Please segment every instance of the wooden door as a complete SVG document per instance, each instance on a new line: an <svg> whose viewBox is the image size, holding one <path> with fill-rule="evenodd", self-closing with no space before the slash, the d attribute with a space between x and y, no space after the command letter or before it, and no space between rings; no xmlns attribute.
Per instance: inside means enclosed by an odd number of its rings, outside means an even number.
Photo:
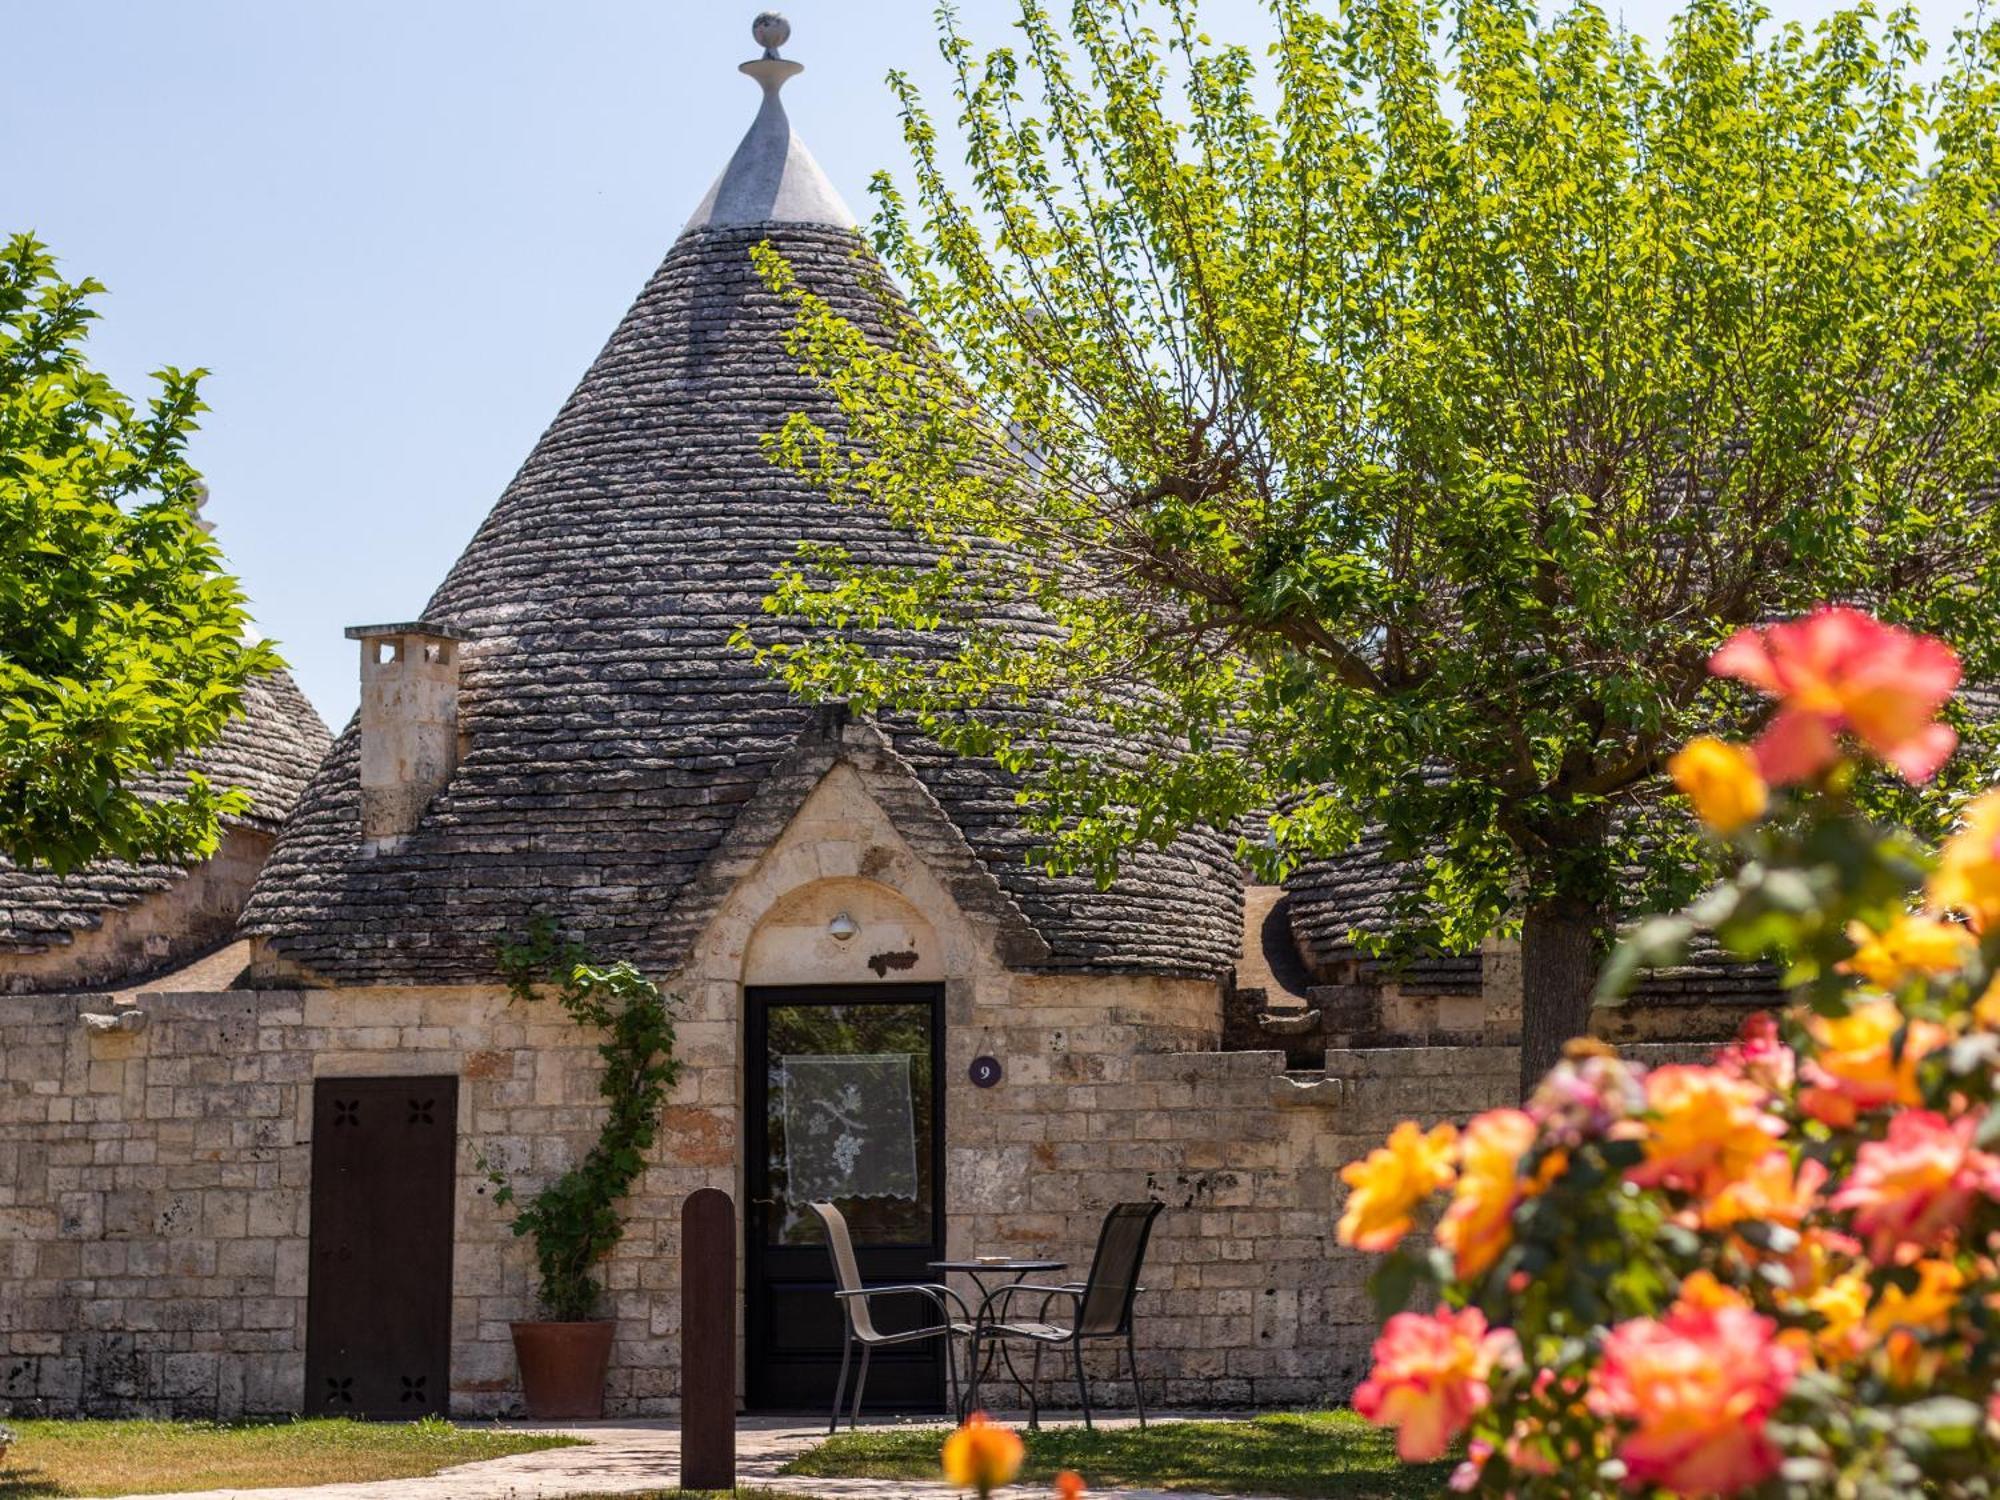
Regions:
<svg viewBox="0 0 2000 1500"><path fill-rule="evenodd" d="M927 1263L943 1256L944 1129L942 987L935 985L759 987L746 993L748 1043L746 1147L746 1400L751 1409L820 1412L831 1406L845 1332L823 1234L807 1203L829 1199L847 1218L864 1282L886 1284L936 1281ZM871 1360L865 1406L876 1411L937 1411L944 1405L943 1343L930 1340L876 1350ZM923 1298L882 1299L875 1306L876 1324L886 1332L937 1321L935 1307ZM850 1090L855 1109L841 1116L838 1096Z"/></svg>
<svg viewBox="0 0 2000 1500"><path fill-rule="evenodd" d="M309 1414L401 1419L445 1413L448 1406L457 1078L448 1077L319 1079L314 1094L305 1410Z"/></svg>

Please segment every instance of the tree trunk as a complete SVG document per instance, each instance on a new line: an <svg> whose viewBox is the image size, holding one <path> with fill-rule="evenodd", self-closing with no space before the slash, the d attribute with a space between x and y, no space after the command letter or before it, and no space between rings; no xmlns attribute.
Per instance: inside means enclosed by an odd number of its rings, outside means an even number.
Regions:
<svg viewBox="0 0 2000 1500"><path fill-rule="evenodd" d="M1558 893L1530 906L1525 913L1521 941L1522 972L1521 1089L1524 1100L1547 1071L1559 1060L1565 1042L1587 1033L1591 1010L1591 998L1601 957L1602 914L1589 899Z"/></svg>

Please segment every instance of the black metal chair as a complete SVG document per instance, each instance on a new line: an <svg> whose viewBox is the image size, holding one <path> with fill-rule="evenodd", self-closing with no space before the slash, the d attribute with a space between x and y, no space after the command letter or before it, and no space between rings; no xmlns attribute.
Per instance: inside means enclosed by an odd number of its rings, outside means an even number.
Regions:
<svg viewBox="0 0 2000 1500"><path fill-rule="evenodd" d="M862 1283L845 1217L830 1202L808 1204L825 1229L836 1285L835 1297L844 1309L846 1332L829 1433L837 1430L853 1348L859 1343L862 1355L850 1413L850 1429L857 1424L873 1347L907 1344L940 1337L945 1340L944 1356L950 1383L952 1410L959 1409L959 1376L954 1357L955 1341L971 1336L970 1314L961 1296L945 1285L909 1284L869 1287ZM935 1303L942 1323L886 1334L876 1327L870 1306L871 1298L899 1295L920 1295ZM961 1318L951 1316L954 1304Z"/></svg>
<svg viewBox="0 0 2000 1500"><path fill-rule="evenodd" d="M1037 1385L1042 1348L1069 1345L1073 1359L1081 1407L1087 1429L1094 1429L1083 1359L1084 1343L1096 1340L1123 1340L1134 1389L1134 1398L1142 1430L1147 1424L1133 1338L1133 1305L1140 1288L1138 1280L1153 1225L1164 1205L1158 1202L1116 1204L1105 1217L1087 1282L1051 1285L1021 1282L996 1288L983 1300L971 1334L968 1408L977 1407L982 1345L991 1345L1004 1354L1009 1341L1029 1343L1033 1350L1032 1372L1026 1385L1030 1406L1030 1427L1038 1426ZM1043 1300L1033 1320L995 1320L1005 1314L1008 1302L1020 1293L1039 1293ZM1046 1320L1050 1303L1065 1296L1074 1303L1074 1315L1067 1325Z"/></svg>

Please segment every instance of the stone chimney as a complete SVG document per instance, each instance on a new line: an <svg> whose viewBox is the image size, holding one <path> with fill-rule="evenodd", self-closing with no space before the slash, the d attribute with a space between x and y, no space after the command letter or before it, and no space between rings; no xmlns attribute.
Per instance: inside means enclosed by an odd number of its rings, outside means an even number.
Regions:
<svg viewBox="0 0 2000 1500"><path fill-rule="evenodd" d="M360 752L361 832L368 852L392 851L414 832L428 803L447 784L459 760L458 694L460 644L467 634L454 627L424 622L349 627L347 637L361 642Z"/></svg>

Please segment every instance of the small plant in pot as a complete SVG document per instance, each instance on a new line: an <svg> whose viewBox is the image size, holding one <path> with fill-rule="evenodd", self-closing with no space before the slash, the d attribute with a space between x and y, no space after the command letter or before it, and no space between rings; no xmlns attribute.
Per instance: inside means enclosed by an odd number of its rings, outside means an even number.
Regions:
<svg viewBox="0 0 2000 1500"><path fill-rule="evenodd" d="M603 1033L598 1051L605 1065L600 1087L609 1109L598 1139L581 1163L524 1199L504 1172L482 1158L480 1165L496 1188L495 1204L514 1209L512 1233L533 1238L544 1319L510 1324L528 1413L539 1418L601 1418L615 1320L596 1317L604 1291L597 1268L624 1235L623 1204L657 1135L661 1108L678 1075L671 999L627 962L597 968L577 945L558 939L552 922L536 922L525 939L500 948L500 969L514 998L528 1003L548 989L577 1024Z"/></svg>

